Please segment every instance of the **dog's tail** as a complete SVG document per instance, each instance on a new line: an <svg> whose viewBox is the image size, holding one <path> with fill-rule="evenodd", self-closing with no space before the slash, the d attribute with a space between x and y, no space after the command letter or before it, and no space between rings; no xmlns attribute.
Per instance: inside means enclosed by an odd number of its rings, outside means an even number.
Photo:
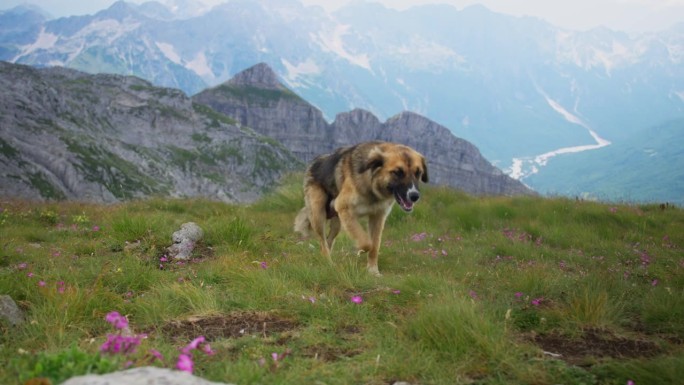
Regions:
<svg viewBox="0 0 684 385"><path fill-rule="evenodd" d="M309 209L305 205L299 212L295 219L294 224L294 231L300 233L304 236L310 236L312 228L309 218Z"/></svg>

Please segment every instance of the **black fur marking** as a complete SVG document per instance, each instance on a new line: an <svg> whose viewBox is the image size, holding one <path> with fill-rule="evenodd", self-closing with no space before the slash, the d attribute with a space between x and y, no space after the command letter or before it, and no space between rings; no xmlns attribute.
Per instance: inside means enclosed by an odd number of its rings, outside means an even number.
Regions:
<svg viewBox="0 0 684 385"><path fill-rule="evenodd" d="M339 189L336 180L336 170L340 162L343 161L347 154L354 151L357 146L340 148L330 154L320 156L314 159L309 169L309 173L312 179L316 182L323 188L327 195L326 210L327 218L330 219L336 217L337 213L332 206L332 201L336 198L339 193Z"/></svg>
<svg viewBox="0 0 684 385"><path fill-rule="evenodd" d="M338 214L333 205L334 198L328 194L328 198L326 204L326 219L330 219L334 218L338 216Z"/></svg>

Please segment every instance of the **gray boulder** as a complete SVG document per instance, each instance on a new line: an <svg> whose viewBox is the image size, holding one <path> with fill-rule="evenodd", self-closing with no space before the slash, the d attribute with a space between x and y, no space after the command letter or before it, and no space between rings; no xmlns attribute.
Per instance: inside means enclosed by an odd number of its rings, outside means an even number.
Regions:
<svg viewBox="0 0 684 385"><path fill-rule="evenodd" d="M5 320L12 325L16 325L20 324L24 322L24 317L23 312L19 308L13 299L8 295L0 295L0 318Z"/></svg>
<svg viewBox="0 0 684 385"><path fill-rule="evenodd" d="M181 229L173 233L172 237L174 244L167 248L170 257L181 260L185 260L189 259L196 243L203 238L203 231L195 222L189 222L181 225Z"/></svg>
<svg viewBox="0 0 684 385"><path fill-rule="evenodd" d="M122 371L110 373L103 375L89 375L74 377L61 384L64 385L228 385L224 383L213 382L194 376L186 372L176 371L164 368L152 367L140 367Z"/></svg>

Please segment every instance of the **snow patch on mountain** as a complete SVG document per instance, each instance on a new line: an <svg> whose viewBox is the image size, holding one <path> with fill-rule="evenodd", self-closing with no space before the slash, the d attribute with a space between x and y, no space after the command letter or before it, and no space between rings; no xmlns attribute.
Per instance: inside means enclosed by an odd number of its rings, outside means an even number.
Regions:
<svg viewBox="0 0 684 385"><path fill-rule="evenodd" d="M318 44L323 51L333 53L341 58L350 62L350 63L368 70L373 73L369 58L367 54L355 54L348 51L344 43L343 38L348 32L351 26L338 24L332 31L327 33L323 32L319 32L317 36L312 35L312 40Z"/></svg>
<svg viewBox="0 0 684 385"><path fill-rule="evenodd" d="M388 53L393 60L405 66L410 70L425 71L438 71L444 69L452 68L466 63L465 58L450 48L433 41L431 41L417 37L413 37L411 41L403 43L402 45L391 48Z"/></svg>
<svg viewBox="0 0 684 385"><path fill-rule="evenodd" d="M322 72L320 68L313 59L309 58L302 62L294 64L283 58L281 62L284 66L287 72L283 77L291 87L305 87L305 84L301 80L307 76L318 75Z"/></svg>
<svg viewBox="0 0 684 385"><path fill-rule="evenodd" d="M206 79L212 79L216 77L208 63L206 56L204 51L200 51L194 58L194 59L186 63L185 67L196 73L199 76Z"/></svg>
<svg viewBox="0 0 684 385"><path fill-rule="evenodd" d="M161 42L156 42L155 44L160 51L161 51L164 56L172 62L180 65L182 64L182 60L180 56L176 51L174 47L170 44Z"/></svg>
<svg viewBox="0 0 684 385"><path fill-rule="evenodd" d="M40 32L35 42L29 45L22 47L21 52L12 60L13 62L17 60L21 57L32 53L38 50L43 49L49 49L55 46L55 43L59 40L59 36L49 33L45 31L45 27L42 27Z"/></svg>
<svg viewBox="0 0 684 385"><path fill-rule="evenodd" d="M679 98L681 102L684 102L684 91L673 91L674 95L675 95Z"/></svg>
<svg viewBox="0 0 684 385"><path fill-rule="evenodd" d="M100 44L110 45L120 38L136 30L141 26L140 22L130 19L125 19L123 23L113 19L107 19L103 20L95 20L77 32L72 39L87 41L92 45L94 43L93 38Z"/></svg>
<svg viewBox="0 0 684 385"><path fill-rule="evenodd" d="M601 68L605 70L607 75L610 76L613 70L619 67L637 62L643 53L642 51L647 45L642 44L638 41L634 42L628 41L621 41L616 38L609 37L604 41L591 44L584 40L585 36L565 31L559 31L556 36L557 43L557 58L562 62L569 62L585 70L590 70L593 68Z"/></svg>

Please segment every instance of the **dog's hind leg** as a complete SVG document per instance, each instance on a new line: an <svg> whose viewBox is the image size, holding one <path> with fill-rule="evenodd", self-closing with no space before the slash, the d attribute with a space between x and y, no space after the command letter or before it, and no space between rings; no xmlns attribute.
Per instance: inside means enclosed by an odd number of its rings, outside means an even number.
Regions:
<svg viewBox="0 0 684 385"><path fill-rule="evenodd" d="M328 200L327 195L321 187L314 185L309 185L306 190L306 203L309 207L309 218L313 232L315 233L319 241L321 253L332 263L332 260L330 256L330 248L327 241L325 231L327 216L327 209L326 205Z"/></svg>
<svg viewBox="0 0 684 385"><path fill-rule="evenodd" d="M330 226L329 231L327 237L327 242L328 248L331 252L332 251L335 239L339 233L341 228L341 225L339 217L335 217L330 219Z"/></svg>

